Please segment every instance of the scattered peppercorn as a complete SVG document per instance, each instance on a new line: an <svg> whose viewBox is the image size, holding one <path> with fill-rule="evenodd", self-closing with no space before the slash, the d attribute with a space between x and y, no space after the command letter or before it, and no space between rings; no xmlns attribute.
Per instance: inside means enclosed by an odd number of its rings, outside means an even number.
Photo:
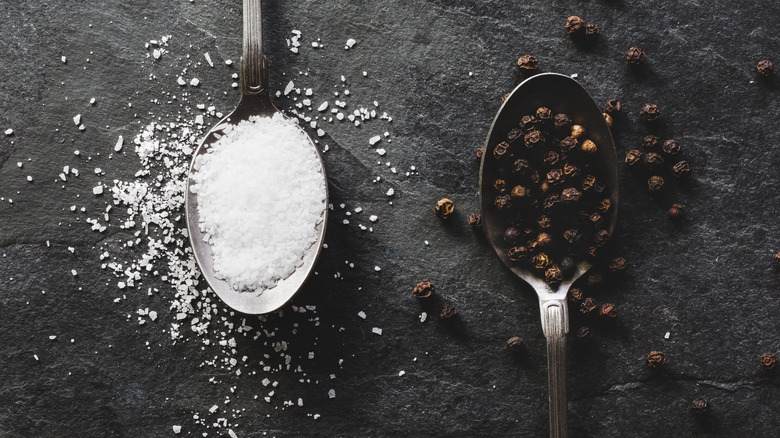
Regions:
<svg viewBox="0 0 780 438"><path fill-rule="evenodd" d="M538 123L538 121L535 116L531 115L526 115L521 118L520 126L523 131L529 132L535 129Z"/></svg>
<svg viewBox="0 0 780 438"><path fill-rule="evenodd" d="M560 283L563 279L563 274L561 270L558 266L552 266L545 271L545 281L550 284L555 284Z"/></svg>
<svg viewBox="0 0 780 438"><path fill-rule="evenodd" d="M642 152L638 150L629 150L626 155L625 162L628 166L633 166L639 162L642 158Z"/></svg>
<svg viewBox="0 0 780 438"><path fill-rule="evenodd" d="M568 297L569 301L574 302L578 302L582 300L584 295L582 289L574 287L573 287L569 289L568 293Z"/></svg>
<svg viewBox="0 0 780 438"><path fill-rule="evenodd" d="M582 193L575 188L571 187L563 190L561 194L561 202L568 203L575 203L581 199Z"/></svg>
<svg viewBox="0 0 780 438"><path fill-rule="evenodd" d="M659 176L651 176L648 180L648 188L650 192L659 192L663 190L665 184L663 178Z"/></svg>
<svg viewBox="0 0 780 438"><path fill-rule="evenodd" d="M434 209L435 215L442 219L447 219L451 216L454 211L455 206L453 201L447 198L443 198L438 201Z"/></svg>
<svg viewBox="0 0 780 438"><path fill-rule="evenodd" d="M604 112L603 115L605 121L607 125L607 126L611 128L613 125L613 119L609 113Z"/></svg>
<svg viewBox="0 0 780 438"><path fill-rule="evenodd" d="M520 353L524 348L524 344L522 338L516 336L509 338L506 342L508 350L513 353Z"/></svg>
<svg viewBox="0 0 780 438"><path fill-rule="evenodd" d="M772 353L764 353L760 359L760 364L763 369L768 370L774 370L776 367L778 359L776 354Z"/></svg>
<svg viewBox="0 0 780 438"><path fill-rule="evenodd" d="M684 215L684 209L683 205L676 203L670 207L670 208L668 212L670 219L676 220L682 218Z"/></svg>
<svg viewBox="0 0 780 438"><path fill-rule="evenodd" d="M566 32L568 35L577 36L584 32L585 24L584 20L578 16L570 16L567 20L565 26Z"/></svg>
<svg viewBox="0 0 780 438"><path fill-rule="evenodd" d="M522 240L523 236L522 232L518 228L514 227L510 227L505 230L503 237L506 243L513 245L518 243Z"/></svg>
<svg viewBox="0 0 780 438"><path fill-rule="evenodd" d="M601 213L607 213L610 209L612 204L610 199L606 198L601 201L598 208Z"/></svg>
<svg viewBox="0 0 780 438"><path fill-rule="evenodd" d="M530 132L524 136L524 143L527 148L531 149L537 146L542 145L545 141L543 134L539 130L535 130Z"/></svg>
<svg viewBox="0 0 780 438"><path fill-rule="evenodd" d="M480 160L481 160L483 155L484 155L484 148L482 147L480 147L476 149L475 154L475 159Z"/></svg>
<svg viewBox="0 0 780 438"><path fill-rule="evenodd" d="M434 284L428 281L422 281L415 286L413 293L414 298L423 299L428 298L435 293L435 288Z"/></svg>
<svg viewBox="0 0 780 438"><path fill-rule="evenodd" d="M693 413L699 415L704 415L710 411L710 406L708 400L704 396L700 396L693 400L690 407Z"/></svg>
<svg viewBox="0 0 780 438"><path fill-rule="evenodd" d="M560 113L555 115L553 121L555 129L561 130L565 129L570 128L572 122L567 114Z"/></svg>
<svg viewBox="0 0 780 438"><path fill-rule="evenodd" d="M538 62L537 58L531 55L524 55L519 58L517 62L518 67L525 72L535 72L538 68Z"/></svg>
<svg viewBox="0 0 780 438"><path fill-rule="evenodd" d="M768 79L773 77L776 72L773 63L769 60L765 60L758 61L756 68L759 75L763 78Z"/></svg>
<svg viewBox="0 0 780 438"><path fill-rule="evenodd" d="M673 172L676 177L682 177L690 174L691 170L690 166L686 160L682 160L677 163L672 168Z"/></svg>
<svg viewBox="0 0 780 438"><path fill-rule="evenodd" d="M598 305L595 299L591 297L587 297L580 304L579 309L581 313L585 315L589 314L596 309Z"/></svg>
<svg viewBox="0 0 780 438"><path fill-rule="evenodd" d="M612 318L617 318L618 315L617 308L613 303L605 303L600 306L599 310L599 314L601 317Z"/></svg>
<svg viewBox="0 0 780 438"><path fill-rule="evenodd" d="M627 52L625 56L626 62L630 65L639 65L645 62L647 57L646 52L641 48L636 46L632 46Z"/></svg>
<svg viewBox="0 0 780 438"><path fill-rule="evenodd" d="M503 95L502 95L501 99L503 103L504 102L507 100L511 93L507 93Z"/></svg>
<svg viewBox="0 0 780 438"><path fill-rule="evenodd" d="M594 238L594 244L598 247L604 246L608 241L611 237L610 233L608 231L604 230L599 230L596 234Z"/></svg>
<svg viewBox="0 0 780 438"><path fill-rule="evenodd" d="M530 251L527 247L523 246L517 246L510 248L507 252L507 257L510 261L517 262L521 262L526 260Z"/></svg>
<svg viewBox="0 0 780 438"><path fill-rule="evenodd" d="M481 228L482 224L481 217L481 215L476 213L472 213L469 217L467 223L470 228Z"/></svg>
<svg viewBox="0 0 780 438"><path fill-rule="evenodd" d="M643 159L644 163L650 167L655 166L661 166L664 162L663 157L659 154L654 152L650 152L643 155Z"/></svg>
<svg viewBox="0 0 780 438"><path fill-rule="evenodd" d="M579 143L579 142L575 137L571 136L564 138L560 143L560 149L565 152L568 152L578 147Z"/></svg>
<svg viewBox="0 0 780 438"><path fill-rule="evenodd" d="M545 107L539 107L536 112L536 117L538 121L542 124L545 124L551 121L553 117L553 113L552 112L549 108Z"/></svg>
<svg viewBox="0 0 780 438"><path fill-rule="evenodd" d="M441 320L448 320L452 318L457 315L457 311L455 307L448 303L443 306L443 307L439 316Z"/></svg>
<svg viewBox="0 0 780 438"><path fill-rule="evenodd" d="M774 259L776 265L779 266L780 266L780 252L779 252L775 254Z"/></svg>
<svg viewBox="0 0 780 438"><path fill-rule="evenodd" d="M654 150L660 143L660 138L656 136L652 135L648 135L643 138L642 145L642 147L646 150Z"/></svg>
<svg viewBox="0 0 780 438"><path fill-rule="evenodd" d="M580 125L572 125L571 130L571 137L576 138L577 138L581 137L585 135L586 131L584 127Z"/></svg>
<svg viewBox="0 0 780 438"><path fill-rule="evenodd" d="M584 35L587 40L593 40L599 35L600 31L598 26L594 23L587 23L585 26Z"/></svg>
<svg viewBox="0 0 780 438"><path fill-rule="evenodd" d="M605 108L605 112L609 114L612 114L617 113L621 111L622 106L621 102L617 99L609 99L606 103Z"/></svg>
<svg viewBox="0 0 780 438"><path fill-rule="evenodd" d="M592 338L592 334L589 328L585 326L581 326L583 327L579 327L576 333L576 336L579 340L586 341Z"/></svg>
<svg viewBox="0 0 780 438"><path fill-rule="evenodd" d="M550 264L550 260L548 255L544 253L539 253L533 257L532 261L536 269L545 270Z"/></svg>
<svg viewBox="0 0 780 438"><path fill-rule="evenodd" d="M592 141L588 139L583 142L581 146L581 150L586 153L589 154L595 154L597 151L597 145Z"/></svg>
<svg viewBox="0 0 780 438"><path fill-rule="evenodd" d="M516 185L518 186L513 187L510 193L511 198L515 199L528 197L531 195L531 191L528 189L520 185Z"/></svg>
<svg viewBox="0 0 780 438"><path fill-rule="evenodd" d="M669 140L664 141L662 148L663 152L669 155L677 155L681 151L681 147L678 141L671 139L667 139Z"/></svg>
<svg viewBox="0 0 780 438"><path fill-rule="evenodd" d="M627 265L625 258L621 257L616 257L610 261L608 268L611 272L618 272L623 271L626 269Z"/></svg>
<svg viewBox="0 0 780 438"><path fill-rule="evenodd" d="M661 118L661 112L659 108L656 104L645 104L640 111L640 117L644 120L650 122L656 121Z"/></svg>
<svg viewBox="0 0 780 438"><path fill-rule="evenodd" d="M493 185L494 189L498 191L499 193L503 193L504 192L506 188L506 184L505 180L501 179L498 179L494 181Z"/></svg>
<svg viewBox="0 0 780 438"><path fill-rule="evenodd" d="M547 229L551 227L552 226L552 222L549 216L543 215L538 218L537 219L537 225L538 225L540 229Z"/></svg>
<svg viewBox="0 0 780 438"><path fill-rule="evenodd" d="M512 205L511 201L511 197L508 195L500 195L496 197L494 201L494 205L500 210L508 210L511 206Z"/></svg>
<svg viewBox="0 0 780 438"><path fill-rule="evenodd" d="M502 142L495 146L495 147L493 151L494 156L497 160L502 158L502 157L506 155L509 147L509 144L506 142Z"/></svg>
<svg viewBox="0 0 780 438"><path fill-rule="evenodd" d="M646 361L648 366L654 368L660 368L664 366L666 362L666 358L664 353L660 351L651 351L648 355Z"/></svg>

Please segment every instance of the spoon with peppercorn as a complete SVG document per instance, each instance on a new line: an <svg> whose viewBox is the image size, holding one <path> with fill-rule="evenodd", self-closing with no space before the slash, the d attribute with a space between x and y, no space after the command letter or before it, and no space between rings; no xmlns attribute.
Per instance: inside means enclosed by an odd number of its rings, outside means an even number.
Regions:
<svg viewBox="0 0 780 438"><path fill-rule="evenodd" d="M243 0L243 52L240 65L241 98L236 108L207 133L193 155L188 177L185 202L188 235L197 264L211 289L231 308L247 314L263 314L279 309L298 292L311 273L321 251L326 228L328 199L325 169L318 151L311 139L298 125L281 114L270 99L266 59L263 53L261 0ZM206 213L215 218L213 228L204 229ZM272 174L274 180L266 184L259 183L261 177L268 178ZM294 187L285 186L283 181L296 181ZM268 241L273 241L275 246L268 248ZM296 220L302 217L313 220Z"/></svg>
<svg viewBox="0 0 780 438"><path fill-rule="evenodd" d="M570 77L555 73L545 73L528 78L511 92L496 115L487 137L480 169L480 200L483 226L488 240L503 263L516 275L533 287L539 299L542 327L547 343L550 437L567 437L566 354L566 336L569 330L567 293L573 283L591 268L613 231L617 216L618 194L617 157L611 133L602 113L587 91Z"/></svg>

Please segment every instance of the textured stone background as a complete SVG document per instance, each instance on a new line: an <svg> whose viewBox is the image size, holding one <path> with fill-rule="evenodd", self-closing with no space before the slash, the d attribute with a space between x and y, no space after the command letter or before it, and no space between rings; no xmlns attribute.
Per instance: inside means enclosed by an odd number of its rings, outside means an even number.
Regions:
<svg viewBox="0 0 780 438"><path fill-rule="evenodd" d="M643 102L657 102L665 115L661 134L679 139L694 170L691 180L659 200L647 197L643 182L621 169L621 205L613 252L629 259L628 274L595 293L620 305L616 325L596 328L595 344L570 350L568 370L570 426L573 436L775 436L780 425L777 375L758 370L759 354L778 350L780 277L771 259L780 246L778 83L755 82L754 64L765 56L780 62L780 40L774 27L780 16L780 3L715 1L424 1L418 0L265 2L265 45L273 90L283 88L293 73L308 71L307 83L325 93L343 74L349 76L351 94L367 103L376 99L393 118L387 158L401 170L416 165L419 176L392 175L368 146L369 130L328 127L326 162L332 203L366 207L381 217L372 234L341 224L343 213L333 213L317 275L294 302L317 305L320 327L308 326L289 341L294 354L317 353L305 368L313 384L298 383L299 374L275 374L281 386L274 405L252 399L262 376L238 375L198 365L216 355L195 338L170 343L167 283L149 277L139 289L117 290L115 277L100 267L96 244L119 249L122 233L114 226L99 235L68 209L75 202L96 213L108 202L90 193L97 181L131 180L139 165L131 148L108 159L117 134L131 140L160 108L151 100L180 92L175 80L187 60L210 51L217 68L200 67L198 96L211 96L219 110L228 111L239 98L223 60L240 58L240 1L197 1L5 2L0 13L0 129L14 128L15 136L0 138L0 250L0 436L169 436L177 423L187 436L226 436L226 429L195 425L191 416L230 396L230 409L245 409L232 428L240 436L544 436L547 432L545 349L534 293L502 267L480 234L467 229L464 218L477 207L477 165L471 155L483 141L502 96L522 79L512 64L520 54L536 54L542 70L574 74L599 103L617 96L625 105L613 128L619 155L636 146L645 132L637 113ZM424 278L436 283L442 297L459 308L460 318L452 325L417 320L422 307L411 298L411 287ZM603 35L593 48L576 47L563 33L565 17L575 13L599 24ZM171 55L154 64L145 58L144 42L171 34ZM650 61L638 72L627 71L621 56L631 44L645 47ZM457 216L445 225L432 215L433 203L444 195L457 201ZM516 334L526 339L528 357L517 361L506 354L504 340ZM687 405L700 394L709 397L714 411L702 421L692 417ZM643 358L655 348L667 352L667 371L652 374ZM672 200L687 205L688 218L676 227L665 215ZM133 314L146 306L161 312L157 323L138 327ZM293 55L284 43L293 28L304 31L302 53ZM62 185L56 177L64 165L78 165L83 175ZM260 357L264 347L242 338L237 356ZM305 408L282 410L280 400L305 398ZM288 332L297 320L289 316L268 323ZM340 280L333 279L346 258L357 265ZM89 129L79 133L70 118L81 112ZM359 41L351 51L342 50L348 37ZM397 190L391 206L384 193L390 186ZM159 287L163 292L147 298L145 287ZM327 46L322 51L309 47L317 37ZM103 179L91 173L98 165L107 172ZM382 337L370 333L373 326L384 328Z"/></svg>

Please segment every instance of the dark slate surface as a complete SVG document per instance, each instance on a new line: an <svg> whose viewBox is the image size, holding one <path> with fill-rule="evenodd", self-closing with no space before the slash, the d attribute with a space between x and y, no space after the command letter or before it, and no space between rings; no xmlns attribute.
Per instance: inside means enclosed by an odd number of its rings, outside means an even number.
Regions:
<svg viewBox="0 0 780 438"><path fill-rule="evenodd" d="M265 2L266 46L274 91L305 70L305 83L319 92L314 101L325 100L343 73L356 102L366 105L376 99L393 118L387 159L400 170L416 165L419 176L392 175L367 144L374 131L341 125L328 127L326 163L334 205L319 272L294 303L317 305L318 327L301 315L272 316L266 324L249 317L254 327L276 328L307 373L277 373L270 377L281 382L271 404L263 402L262 368L248 364L241 375L201 363L226 355L190 334L173 345L166 330L176 316L169 311L170 285L156 277L145 278L141 287L119 291L114 276L99 266L98 244L127 259L133 254L120 246L128 237L114 225L102 234L91 232L85 218L102 210L109 201L90 192L99 181L131 180L140 166L128 143L153 116L177 111L151 101L182 92L174 80L193 57L202 65L192 68L203 84L191 94L226 111L238 100L224 59L238 59L240 52L240 1L115 1L100 2L5 2L0 21L1 63L0 129L14 128L14 136L0 138L0 315L0 436L171 436L177 423L185 436L228 436L227 428L212 425L225 416L238 436L544 436L547 432L545 350L534 293L502 267L480 234L467 229L464 218L477 207L477 165L471 155L482 142L502 96L522 79L512 64L520 54L536 54L542 70L574 74L599 102L618 96L626 106L613 129L620 156L647 132L637 119L644 102L659 103L664 115L661 134L679 139L694 170L692 178L660 200L647 197L643 181L621 169L620 214L613 252L629 259L629 272L594 293L598 299L615 301L621 311L616 325L596 327L593 346L571 348L569 362L570 427L574 436L774 436L780 426L777 375L758 370L759 354L778 350L780 277L771 256L780 249L778 84L757 82L752 67L765 56L779 61L778 2L674 1L505 2L501 1ZM460 313L454 324L417 320L422 308L410 295L413 285L423 279L431 280ZM563 33L563 22L573 12L599 24L603 33L595 47L577 47ZM363 207L380 217L372 234L344 224L340 203ZM170 54L155 63L145 58L144 42L171 34ZM647 67L631 72L622 63L622 53L636 43L648 51ZM457 215L446 225L431 214L434 202L444 195L456 200ZM269 347L238 335L235 357L261 358ZM508 356L503 342L516 334L526 339L527 358L518 360ZM653 348L667 352L667 370L653 374L643 359ZM709 397L713 408L709 417L695 419L687 405L700 394ZM686 204L688 218L673 226L665 215L672 200ZM161 313L157 322L138 326L134 312L147 306ZM293 55L284 43L293 28L303 31L301 54ZM64 184L56 178L64 165L78 166L83 175ZM125 152L108 157L119 133L126 138ZM78 132L70 118L80 112L88 129ZM302 397L305 406L283 408L282 402ZM201 56L208 50L218 65L208 69ZM359 41L351 51L342 50L347 37ZM391 206L384 193L390 186L397 190ZM72 204L87 207L84 215L69 211ZM318 37L327 46L321 51L310 47ZM158 287L162 292L147 297L146 287ZM98 178L92 168L103 167L107 176ZM207 420L203 426L192 419L194 412ZM371 327L383 327L383 336L371 334ZM241 315L219 314L238 323ZM216 403L221 413L207 412Z"/></svg>

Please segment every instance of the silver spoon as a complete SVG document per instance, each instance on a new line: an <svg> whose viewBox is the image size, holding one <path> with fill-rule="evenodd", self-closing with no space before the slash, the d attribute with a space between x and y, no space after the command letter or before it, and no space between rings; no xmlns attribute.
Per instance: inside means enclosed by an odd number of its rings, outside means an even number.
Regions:
<svg viewBox="0 0 780 438"><path fill-rule="evenodd" d="M198 265L208 284L225 303L235 310L249 314L262 314L276 310L289 301L302 286L312 271L321 250L327 221L327 182L324 166L314 143L306 136L311 147L316 151L319 158L321 175L326 189L326 197L323 206L322 221L316 225L318 234L317 240L303 256L303 264L288 277L280 280L273 288L262 291L244 292L235 291L227 282L215 277L211 247L204 240L199 227L198 196L190 191L193 181L194 165L196 156L207 152L210 145L221 136L221 132L227 124L236 124L253 116L262 116L269 117L279 112L270 99L265 57L262 50L261 0L243 0L243 54L240 65L241 98L237 107L226 117L208 132L194 153L189 170L186 194L186 219L190 242Z"/></svg>
<svg viewBox="0 0 780 438"><path fill-rule="evenodd" d="M528 78L513 90L496 115L486 141L480 171L480 200L483 225L488 240L504 264L516 275L532 286L538 295L541 314L542 329L547 341L550 437L563 438L567 436L566 355L566 338L569 328L568 310L566 301L567 293L573 282L591 268L591 264L586 261L579 262L574 275L555 290L531 272L509 261L506 256L506 249L502 243L506 224L493 206L494 194L491 183L498 178L498 164L492 153L492 149L503 140L511 129L516 127L523 115L534 113L538 107L546 106L556 113L567 113L575 123L586 127L590 139L598 145L597 156L597 168L609 190L613 208L606 219L607 229L612 234L616 220L618 200L617 157L611 133L599 108L588 93L574 80L567 76L555 73L545 73Z"/></svg>

